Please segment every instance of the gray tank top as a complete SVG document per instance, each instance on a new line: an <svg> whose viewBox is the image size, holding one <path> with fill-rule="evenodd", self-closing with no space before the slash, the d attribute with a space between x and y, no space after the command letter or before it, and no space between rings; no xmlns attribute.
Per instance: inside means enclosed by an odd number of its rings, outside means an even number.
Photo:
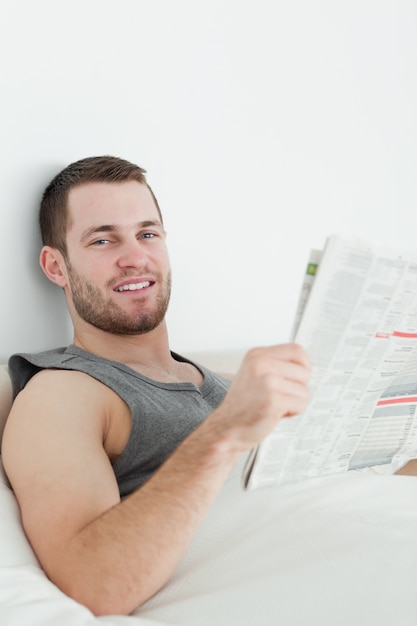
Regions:
<svg viewBox="0 0 417 626"><path fill-rule="evenodd" d="M31 377L43 369L53 369L75 370L83 372L103 383L123 399L130 409L132 418L131 433L125 449L113 466L121 497L126 496L145 482L158 468L184 439L218 406L225 396L230 383L227 379L172 352L172 356L178 361L190 362L200 370L204 378L200 388L192 383L166 383L155 381L144 376L122 363L105 359L71 345L66 348L60 348L36 354L16 354L11 356L8 363L15 396L22 390Z"/></svg>

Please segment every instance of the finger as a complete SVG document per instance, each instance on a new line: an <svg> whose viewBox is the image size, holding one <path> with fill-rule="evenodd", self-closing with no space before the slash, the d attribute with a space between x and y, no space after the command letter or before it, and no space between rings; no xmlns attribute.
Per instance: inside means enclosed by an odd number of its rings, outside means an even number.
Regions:
<svg viewBox="0 0 417 626"><path fill-rule="evenodd" d="M275 358L280 359L286 360L292 362L297 363L308 369L312 368L311 367L311 362L308 354L304 347L299 344L293 343L287 343L289 344L284 344L274 347L274 352Z"/></svg>
<svg viewBox="0 0 417 626"><path fill-rule="evenodd" d="M280 362L274 363L274 369L270 371L272 371L274 375L281 378L285 381L294 381L302 383L307 384L311 373L310 369L303 365L298 364L291 361L282 361Z"/></svg>
<svg viewBox="0 0 417 626"><path fill-rule="evenodd" d="M267 347L253 348L246 355L247 360L261 360L259 361L270 359L276 362L284 361L297 363L308 369L311 369L311 362L306 350L301 345L293 343L286 344L281 344Z"/></svg>

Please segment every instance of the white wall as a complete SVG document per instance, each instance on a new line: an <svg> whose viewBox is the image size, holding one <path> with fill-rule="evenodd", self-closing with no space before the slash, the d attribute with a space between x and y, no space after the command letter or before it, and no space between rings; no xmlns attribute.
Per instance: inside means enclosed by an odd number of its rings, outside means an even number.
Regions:
<svg viewBox="0 0 417 626"><path fill-rule="evenodd" d="M174 273L174 293L169 316L172 348L183 351L262 344L287 340L309 247L320 246L330 232L354 233L408 247L417 245L417 3L413 0L290 1L286 0L74 0L64 3L53 0L1 1L1 183L0 276L2 288L0 362L15 350L39 350L72 340L62 294L42 277L38 266L37 204L43 187L58 170L75 159L105 153L127 158L145 167L165 214Z"/></svg>

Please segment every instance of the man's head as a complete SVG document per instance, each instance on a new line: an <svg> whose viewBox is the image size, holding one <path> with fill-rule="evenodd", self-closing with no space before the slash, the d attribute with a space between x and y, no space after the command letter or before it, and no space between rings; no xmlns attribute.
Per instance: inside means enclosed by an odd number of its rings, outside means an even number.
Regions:
<svg viewBox="0 0 417 626"><path fill-rule="evenodd" d="M108 333L129 335L145 333L159 326L164 318L169 301L171 274L161 213L153 193L146 182L143 169L126 161L112 157L94 157L73 163L55 177L44 192L40 213L40 221L44 243L40 258L41 266L48 278L64 289L76 331L87 324Z"/></svg>
<svg viewBox="0 0 417 626"><path fill-rule="evenodd" d="M70 191L78 186L91 182L100 182L113 183L131 181L136 181L147 186L154 200L162 224L163 222L162 215L156 198L145 177L146 170L126 160L111 156L98 156L85 158L70 164L54 177L44 191L40 206L39 217L40 230L43 244L58 249L66 258L67 254L66 234L69 226L68 199Z"/></svg>

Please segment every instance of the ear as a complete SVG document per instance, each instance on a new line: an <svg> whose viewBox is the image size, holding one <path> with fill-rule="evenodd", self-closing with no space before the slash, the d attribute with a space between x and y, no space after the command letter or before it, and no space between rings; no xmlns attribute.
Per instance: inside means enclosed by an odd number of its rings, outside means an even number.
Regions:
<svg viewBox="0 0 417 626"><path fill-rule="evenodd" d="M62 253L55 248L48 246L44 246L41 251L39 260L41 268L49 280L63 288L67 285L67 274L66 265Z"/></svg>

